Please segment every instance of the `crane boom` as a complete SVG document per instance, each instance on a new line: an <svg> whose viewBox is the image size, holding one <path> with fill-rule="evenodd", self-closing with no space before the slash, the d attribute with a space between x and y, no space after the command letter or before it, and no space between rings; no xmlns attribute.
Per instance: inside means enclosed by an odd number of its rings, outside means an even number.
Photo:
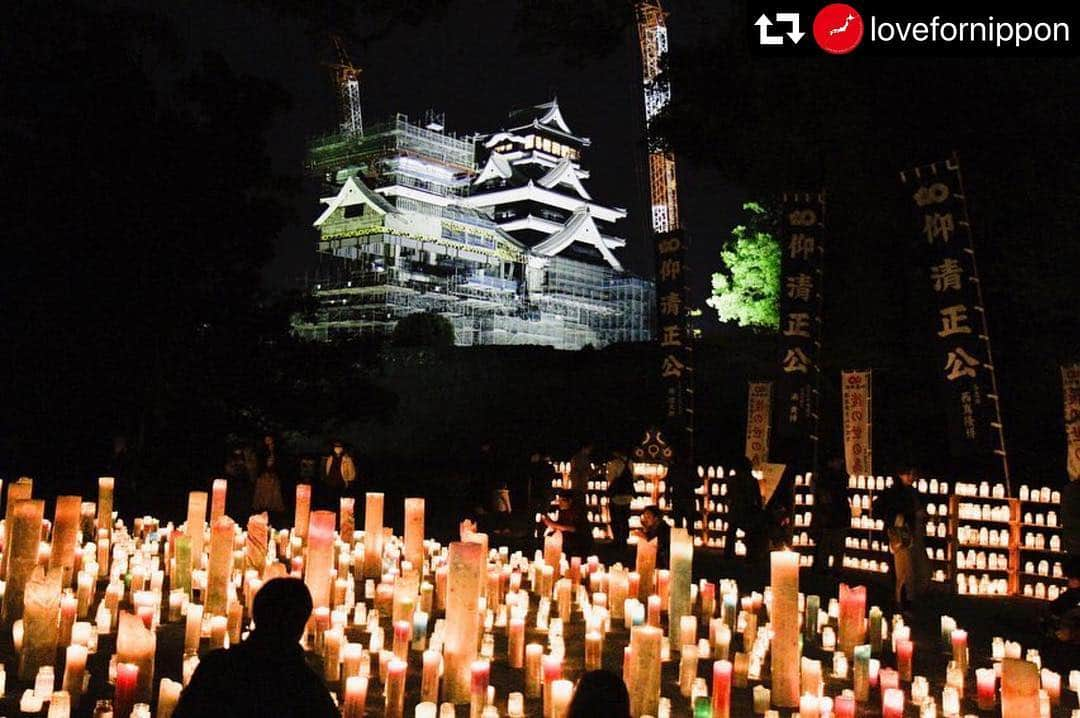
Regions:
<svg viewBox="0 0 1080 718"><path fill-rule="evenodd" d="M668 48L666 16L658 0L644 0L636 4L636 10L642 65L646 132L649 138L649 178L653 232L661 233L680 229L674 154L658 146L652 133L653 119L664 110L671 98L671 85L664 75L664 63Z"/></svg>

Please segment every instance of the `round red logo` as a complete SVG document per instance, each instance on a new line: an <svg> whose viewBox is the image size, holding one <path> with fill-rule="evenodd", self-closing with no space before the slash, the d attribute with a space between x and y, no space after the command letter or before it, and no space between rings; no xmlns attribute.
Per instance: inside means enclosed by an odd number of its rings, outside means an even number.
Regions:
<svg viewBox="0 0 1080 718"><path fill-rule="evenodd" d="M847 54L854 50L861 42L864 32L864 25L862 17L852 6L842 3L833 3L821 9L816 15L813 25L813 35L818 45L825 51L831 54Z"/></svg>

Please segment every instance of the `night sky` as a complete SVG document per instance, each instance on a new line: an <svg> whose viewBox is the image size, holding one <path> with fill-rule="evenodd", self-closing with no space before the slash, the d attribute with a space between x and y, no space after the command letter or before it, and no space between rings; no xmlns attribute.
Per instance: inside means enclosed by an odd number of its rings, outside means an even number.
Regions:
<svg viewBox="0 0 1080 718"><path fill-rule="evenodd" d="M428 108L445 113L447 131L463 134L500 129L509 110L541 103L556 95L571 130L593 140L583 163L593 174L587 186L598 201L631 210L620 228L629 243L620 256L630 271L652 276L652 248L646 239L647 191L641 168L643 157L639 51L635 29L628 27L618 48L605 56L578 61L556 52L536 52L522 47L528 38L521 21L522 14L514 1L452 2L448 9L416 24L400 23L387 33L362 44L345 35L354 64L362 68L361 90L365 123L376 122L400 112L418 120ZM292 96L292 107L277 122L269 138L277 172L301 174L306 139L334 129L338 119L330 70L321 64L334 57L329 40L295 19L260 7L200 0L186 3L159 3L161 10L169 15L193 59L204 50L221 51L237 71L276 81ZM713 267L716 261L716 245L708 240L728 232L746 195L715 171L686 162L680 168L684 218L702 240L695 245L695 267ZM294 220L275 242L276 256L267 271L268 282L278 286L313 264L315 233L309 225L318 213L318 187L309 181L304 196L296 198ZM670 32L676 46L699 41L703 27L712 32L724 31L731 11L720 4L688 3L687 12L670 17ZM708 284L707 272L699 271L693 279L695 302L702 304Z"/></svg>

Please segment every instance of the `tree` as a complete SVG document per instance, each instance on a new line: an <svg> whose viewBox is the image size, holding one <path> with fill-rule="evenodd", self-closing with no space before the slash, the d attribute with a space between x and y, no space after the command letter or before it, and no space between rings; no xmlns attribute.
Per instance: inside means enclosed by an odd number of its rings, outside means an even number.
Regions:
<svg viewBox="0 0 1080 718"><path fill-rule="evenodd" d="M440 348L453 346L455 337L453 326L449 320L442 316L429 312L423 312L410 315L402 319L395 325L392 335L392 341L395 346L401 347L424 348Z"/></svg>
<svg viewBox="0 0 1080 718"><path fill-rule="evenodd" d="M719 319L724 322L735 322L741 326L775 331L779 325L780 262L781 254L778 242L768 230L768 217L764 207L750 201L742 207L751 214L748 224L735 226L732 237L721 251L724 268L712 275L712 296L705 302L717 311Z"/></svg>

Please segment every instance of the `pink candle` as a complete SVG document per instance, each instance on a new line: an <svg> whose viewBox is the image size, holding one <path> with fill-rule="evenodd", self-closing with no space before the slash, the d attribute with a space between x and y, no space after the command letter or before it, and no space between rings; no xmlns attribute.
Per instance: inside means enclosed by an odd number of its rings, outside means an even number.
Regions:
<svg viewBox="0 0 1080 718"><path fill-rule="evenodd" d="M656 592L660 597L662 605L667 605L670 587L671 574L669 569L661 569L656 572Z"/></svg>
<svg viewBox="0 0 1080 718"><path fill-rule="evenodd" d="M833 706L835 718L854 718L855 714L855 703L854 696L845 691L843 695L835 696Z"/></svg>
<svg viewBox="0 0 1080 718"><path fill-rule="evenodd" d="M903 718L904 706L904 692L897 688L889 688L884 691L882 714L883 718Z"/></svg>
<svg viewBox="0 0 1080 718"><path fill-rule="evenodd" d="M633 683L633 651L632 646L628 645L623 647L623 680L626 685L629 686Z"/></svg>
<svg viewBox="0 0 1080 718"><path fill-rule="evenodd" d="M897 671L901 680L908 682L912 681L912 666L914 643L910 640L902 639L897 641L896 645L897 665Z"/></svg>
<svg viewBox="0 0 1080 718"><path fill-rule="evenodd" d="M839 648L851 658L855 646L864 643L866 632L865 622L866 604L866 586L849 587L841 582L839 589Z"/></svg>
<svg viewBox="0 0 1080 718"><path fill-rule="evenodd" d="M122 663L116 666L116 678L114 704L114 717L119 718L129 718L133 708L138 677L138 665L131 663Z"/></svg>
<svg viewBox="0 0 1080 718"><path fill-rule="evenodd" d="M403 718L405 691L405 682L407 667L407 662L393 657L388 663L385 690L385 718Z"/></svg>
<svg viewBox="0 0 1080 718"><path fill-rule="evenodd" d="M719 660L713 662L712 707L712 718L729 718L730 712L730 696L732 673L732 664L726 660Z"/></svg>
<svg viewBox="0 0 1080 718"><path fill-rule="evenodd" d="M981 668L976 670L977 696L978 708L982 711L988 711L994 709L996 702L996 671L992 668Z"/></svg>
<svg viewBox="0 0 1080 718"><path fill-rule="evenodd" d="M75 621L78 604L77 597L70 593L68 593L62 596L60 603L60 622L57 645L61 647L71 644L71 632Z"/></svg>
<svg viewBox="0 0 1080 718"><path fill-rule="evenodd" d="M396 657L406 662L408 655L408 645L411 639L412 625L410 621L406 620L400 620L393 623L393 651Z"/></svg>
<svg viewBox="0 0 1080 718"><path fill-rule="evenodd" d="M628 589L627 594L632 597L637 598L640 593L640 583L641 579L640 574L635 571L633 571L628 574Z"/></svg>
<svg viewBox="0 0 1080 718"><path fill-rule="evenodd" d="M343 714L343 718L363 718L365 709L368 685L368 678L365 676L353 676L346 679L344 707Z"/></svg>
<svg viewBox="0 0 1080 718"><path fill-rule="evenodd" d="M661 619L661 596L654 594L648 597L647 606L647 625L659 627Z"/></svg>
<svg viewBox="0 0 1080 718"><path fill-rule="evenodd" d="M470 700L470 718L480 718L486 703L490 673L490 664L485 660L476 660L471 663Z"/></svg>
<svg viewBox="0 0 1080 718"><path fill-rule="evenodd" d="M701 618L703 622L706 622L712 617L715 610L715 584L708 581L704 581L701 586L700 595L700 604Z"/></svg>
<svg viewBox="0 0 1080 718"><path fill-rule="evenodd" d="M542 657L543 681L543 712L544 718L552 718L552 706L551 687L553 682L561 678L562 672L562 659L558 656L549 654Z"/></svg>
<svg viewBox="0 0 1080 718"><path fill-rule="evenodd" d="M967 633L964 629L955 629L951 633L952 657L962 674L966 674L968 666L968 656Z"/></svg>

